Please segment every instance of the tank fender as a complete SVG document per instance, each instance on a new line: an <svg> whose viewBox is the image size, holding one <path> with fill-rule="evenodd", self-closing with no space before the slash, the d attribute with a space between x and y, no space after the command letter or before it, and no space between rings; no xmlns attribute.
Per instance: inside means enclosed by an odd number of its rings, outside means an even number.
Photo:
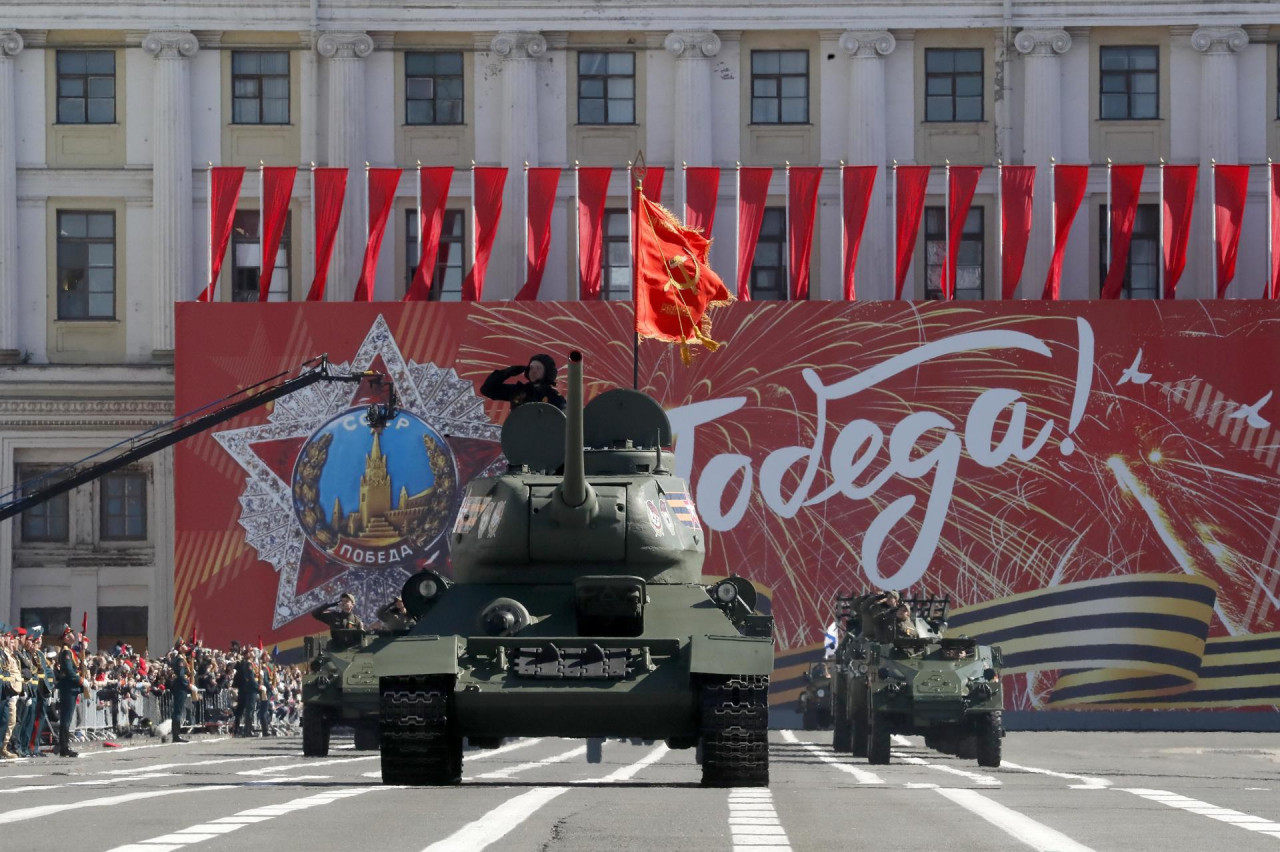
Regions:
<svg viewBox="0 0 1280 852"><path fill-rule="evenodd" d="M767 675L772 672L774 659L774 647L771 639L729 635L694 635L691 640L690 672L694 674L741 675Z"/></svg>
<svg viewBox="0 0 1280 852"><path fill-rule="evenodd" d="M378 651L374 656L374 668L378 678L420 675L456 675L458 671L458 640L456 636L409 635L397 638Z"/></svg>

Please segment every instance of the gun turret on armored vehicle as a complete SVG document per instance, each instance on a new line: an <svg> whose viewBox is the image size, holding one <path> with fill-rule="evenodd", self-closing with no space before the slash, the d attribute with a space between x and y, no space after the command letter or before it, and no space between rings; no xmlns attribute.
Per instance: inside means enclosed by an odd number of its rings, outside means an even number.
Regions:
<svg viewBox="0 0 1280 852"><path fill-rule="evenodd" d="M768 685L773 659L772 618L754 613L755 591L747 580L733 576L707 586L701 577L706 544L685 482L672 474L671 426L661 406L649 396L622 388L601 393L583 408L582 356L570 354L567 411L534 402L513 409L502 431L509 472L470 483L450 535L455 583L429 571L410 577L403 590L404 604L418 622L407 634L371 645L372 675L376 680L384 784L453 784L461 778L463 738L490 748L511 735L664 740L673 748L701 747L702 783L712 786L748 786L768 784Z"/></svg>
<svg viewBox="0 0 1280 852"><path fill-rule="evenodd" d="M833 686L834 750L867 757L871 764L889 764L891 733L924 735L927 745L965 757L976 757L979 765L993 767L1000 765L1003 697L999 671L1003 661L998 647L980 645L969 637L944 637L949 598L898 598L892 593L838 599L838 616L846 632L836 652L836 673Z"/></svg>

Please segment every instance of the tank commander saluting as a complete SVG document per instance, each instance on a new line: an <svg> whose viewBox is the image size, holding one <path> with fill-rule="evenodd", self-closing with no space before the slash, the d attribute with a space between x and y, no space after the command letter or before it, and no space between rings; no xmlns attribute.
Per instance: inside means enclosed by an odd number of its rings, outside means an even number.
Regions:
<svg viewBox="0 0 1280 852"><path fill-rule="evenodd" d="M325 603L313 610L311 615L318 620L329 625L332 639L336 644L356 644L364 630L364 626L361 620L354 612L356 601L354 595L345 591L336 601Z"/></svg>
<svg viewBox="0 0 1280 852"><path fill-rule="evenodd" d="M567 401L555 388L557 368L554 360L547 354L540 353L532 356L527 365L518 365L493 371L481 386L481 393L489 399L511 402L512 409L528 402L547 402L564 411ZM528 381L508 383L508 380L520 376L527 377Z"/></svg>

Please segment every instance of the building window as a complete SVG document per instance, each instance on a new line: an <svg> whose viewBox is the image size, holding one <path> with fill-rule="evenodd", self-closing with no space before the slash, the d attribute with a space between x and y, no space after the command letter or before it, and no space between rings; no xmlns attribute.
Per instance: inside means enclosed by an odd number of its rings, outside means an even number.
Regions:
<svg viewBox="0 0 1280 852"><path fill-rule="evenodd" d="M232 124L289 124L290 69L288 51L232 51L232 87L233 93Z"/></svg>
<svg viewBox="0 0 1280 852"><path fill-rule="evenodd" d="M759 238L751 269L750 280L750 297L755 301L787 299L787 249L786 210L782 207L768 207L764 213Z"/></svg>
<svg viewBox="0 0 1280 852"><path fill-rule="evenodd" d="M115 212L57 211L57 313L58 319L113 319L115 307Z"/></svg>
<svg viewBox="0 0 1280 852"><path fill-rule="evenodd" d="M752 84L751 122L755 124L806 124L809 120L809 81L808 77L809 53L805 50L780 51L772 50L757 50L751 52Z"/></svg>
<svg viewBox="0 0 1280 852"><path fill-rule="evenodd" d="M20 612L20 624L24 629L42 628L42 642L46 645L55 645L61 641L62 630L66 627L71 626L71 612L70 607L21 607Z"/></svg>
<svg viewBox="0 0 1280 852"><path fill-rule="evenodd" d="M578 57L578 124L635 124L635 54L627 52L579 52Z"/></svg>
<svg viewBox="0 0 1280 852"><path fill-rule="evenodd" d="M429 299L433 301L461 301L463 275L465 228L465 211L458 209L445 209L435 267L432 277ZM406 293L411 286L419 260L419 218L416 210L411 209L406 212L407 253L406 260Z"/></svg>
<svg viewBox="0 0 1280 852"><path fill-rule="evenodd" d="M146 651L147 646L148 608L144 606L99 606L97 612L97 648L108 652L118 641L132 646L136 652Z"/></svg>
<svg viewBox="0 0 1280 852"><path fill-rule="evenodd" d="M56 54L57 80L57 122L61 124L115 124L115 51L82 51L60 50Z"/></svg>
<svg viewBox="0 0 1280 852"><path fill-rule="evenodd" d="M64 543L68 541L69 513L68 493L64 492L23 512L21 516L21 538L23 542L55 542ZM48 475L50 468L20 466L16 474L23 494L28 494L40 488L53 484L56 480Z"/></svg>
<svg viewBox="0 0 1280 852"><path fill-rule="evenodd" d="M261 273L261 216L259 210L238 210L233 220L232 243L232 302L259 302ZM286 217L285 226L276 256L268 301L290 301L290 280L289 259L291 220L291 215Z"/></svg>
<svg viewBox="0 0 1280 852"><path fill-rule="evenodd" d="M980 122L984 120L983 85L983 49L925 49L926 91L925 120L931 122Z"/></svg>
<svg viewBox="0 0 1280 852"><path fill-rule="evenodd" d="M1155 119L1159 117L1159 63L1158 46L1105 46L1100 48L1100 118L1104 120L1128 120Z"/></svg>
<svg viewBox="0 0 1280 852"><path fill-rule="evenodd" d="M114 473L103 476L101 480L100 520L101 524L100 538L104 540L143 540L147 537L146 500L146 475L142 473Z"/></svg>
<svg viewBox="0 0 1280 852"><path fill-rule="evenodd" d="M627 209L605 209L604 214L602 265L602 298L606 300L630 300L632 295L632 275L630 233L630 219Z"/></svg>
<svg viewBox="0 0 1280 852"><path fill-rule="evenodd" d="M984 209L974 204L968 212L957 253L955 283L955 299L960 300L981 300L984 296ZM931 300L942 299L942 271L945 260L947 239L945 207L931 206L925 210L925 231L926 277L925 298Z"/></svg>
<svg viewBox="0 0 1280 852"><path fill-rule="evenodd" d="M405 55L405 89L406 97L405 120L407 125L457 125L463 123L463 58L461 52L412 52Z"/></svg>
<svg viewBox="0 0 1280 852"><path fill-rule="evenodd" d="M1139 204L1136 211L1134 225L1123 283L1121 299L1159 299L1159 238L1159 204ZM1100 251L1100 282L1105 282L1110 260L1108 248L1108 236L1110 225L1109 209L1103 204L1100 208Z"/></svg>

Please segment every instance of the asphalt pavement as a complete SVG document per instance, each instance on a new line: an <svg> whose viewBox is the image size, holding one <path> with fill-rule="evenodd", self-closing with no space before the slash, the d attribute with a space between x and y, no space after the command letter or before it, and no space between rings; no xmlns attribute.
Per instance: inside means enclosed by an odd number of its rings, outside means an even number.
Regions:
<svg viewBox="0 0 1280 852"><path fill-rule="evenodd" d="M1005 764L994 770L925 749L918 738L895 737L892 765L876 767L830 750L830 732L773 731L770 788L703 789L693 752L610 740L602 764L587 764L583 740L513 739L497 750L465 752L463 785L436 789L382 786L377 752L355 751L349 738L336 737L328 758L304 758L297 738L257 739L198 737L190 745L134 741L122 748L86 747L78 759L41 758L0 763L0 849L141 852L244 850L375 850L389 852L592 850L698 850L1023 850L1280 850L1280 744L1273 735L1236 733L1009 733L1004 742Z"/></svg>

